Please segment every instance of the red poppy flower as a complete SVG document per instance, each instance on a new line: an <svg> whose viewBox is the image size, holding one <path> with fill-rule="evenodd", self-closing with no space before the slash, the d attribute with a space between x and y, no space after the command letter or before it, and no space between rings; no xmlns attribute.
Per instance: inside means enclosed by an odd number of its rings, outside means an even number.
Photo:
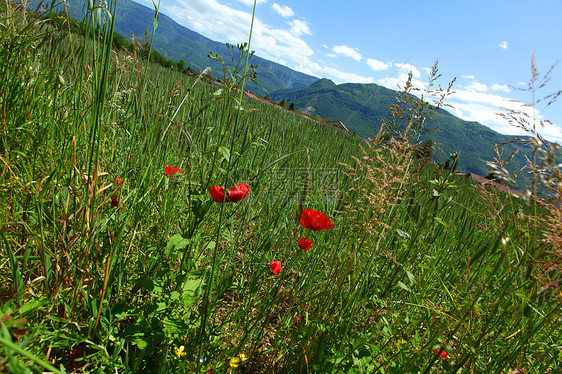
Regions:
<svg viewBox="0 0 562 374"><path fill-rule="evenodd" d="M333 224L329 218L321 212L317 211L313 209L304 209L302 212L300 221L303 227L307 229L315 231L324 230L328 230L332 228Z"/></svg>
<svg viewBox="0 0 562 374"><path fill-rule="evenodd" d="M300 238L298 244L298 246L304 250L308 250L311 248L312 242L310 239Z"/></svg>
<svg viewBox="0 0 562 374"><path fill-rule="evenodd" d="M278 275L278 274L281 270L281 262L279 261L272 261L269 266L271 271L272 271L274 275Z"/></svg>
<svg viewBox="0 0 562 374"><path fill-rule="evenodd" d="M242 183L227 190L229 191L225 199L225 191L223 187L217 186L213 186L208 190L211 196L215 202L222 203L223 201L230 202L237 202L242 200L246 198L249 194L249 187L246 183Z"/></svg>
<svg viewBox="0 0 562 374"><path fill-rule="evenodd" d="M119 201L117 197L113 198L113 199L111 203L111 208L113 208L119 205Z"/></svg>
<svg viewBox="0 0 562 374"><path fill-rule="evenodd" d="M438 349L434 349L434 352L439 355L439 357L443 359L447 359L448 358L448 354L445 352Z"/></svg>
<svg viewBox="0 0 562 374"><path fill-rule="evenodd" d="M171 177L175 177L175 175L173 174L179 173L183 173L183 170L177 167L171 166L166 166L165 169L166 174Z"/></svg>
<svg viewBox="0 0 562 374"><path fill-rule="evenodd" d="M121 185L123 182L123 178L118 178L117 176L114 180L114 183L117 185Z"/></svg>

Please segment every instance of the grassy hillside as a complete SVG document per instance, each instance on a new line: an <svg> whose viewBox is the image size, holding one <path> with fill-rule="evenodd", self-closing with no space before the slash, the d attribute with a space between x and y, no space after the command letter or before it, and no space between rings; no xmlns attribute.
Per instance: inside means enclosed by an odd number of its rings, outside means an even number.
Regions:
<svg viewBox="0 0 562 374"><path fill-rule="evenodd" d="M377 134L383 122L391 121L390 110L391 105L397 104L398 92L375 84L343 84L337 85L327 79L321 79L308 87L296 89L279 91L270 95L272 100L277 101L284 99L289 103L294 103L296 109L312 115L318 115L328 119L342 121L349 130L365 138L370 138ZM484 176L489 174L490 168L485 162L494 160L496 155L494 149L495 145L514 140L513 137L502 135L476 122L470 122L462 120L452 115L445 110L441 109L433 115L434 122L428 123L427 128L432 130L421 137L420 141L431 140L437 143L443 152L435 152L435 160L440 163L447 161L449 155L459 151L458 170L479 174ZM514 158L510 166L511 170L520 170L525 163L525 155L531 158L531 150L512 145L505 146L505 152L511 153L519 149L521 154Z"/></svg>
<svg viewBox="0 0 562 374"><path fill-rule="evenodd" d="M496 190L477 186L422 158L406 136L394 143L384 137L368 142L270 105L246 98L234 87L219 87L111 49L111 24L84 38L58 31L12 3L1 3L0 11L0 103L0 372L163 373L555 373L561 370L560 288L556 281L561 269L560 210L538 206L537 200L518 200ZM414 104L396 108L419 121L427 118L423 108ZM109 13L115 15L114 2L107 3ZM89 25L95 26L97 13L94 9Z"/></svg>

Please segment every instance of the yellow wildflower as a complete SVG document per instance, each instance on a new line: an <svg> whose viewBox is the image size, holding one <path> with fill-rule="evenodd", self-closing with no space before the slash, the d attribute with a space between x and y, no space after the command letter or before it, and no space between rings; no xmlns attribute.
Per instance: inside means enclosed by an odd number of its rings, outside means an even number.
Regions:
<svg viewBox="0 0 562 374"><path fill-rule="evenodd" d="M247 356L246 358L245 353L244 355L243 353L239 355L240 360L243 362L247 360Z"/></svg>
<svg viewBox="0 0 562 374"><path fill-rule="evenodd" d="M186 356L186 353L184 352L185 348L184 346L180 346L179 348L174 348L174 352L175 354L178 358L182 358L182 357Z"/></svg>
<svg viewBox="0 0 562 374"><path fill-rule="evenodd" d="M234 357L230 359L230 366L234 368L237 368L239 365L241 361L241 359L237 357Z"/></svg>

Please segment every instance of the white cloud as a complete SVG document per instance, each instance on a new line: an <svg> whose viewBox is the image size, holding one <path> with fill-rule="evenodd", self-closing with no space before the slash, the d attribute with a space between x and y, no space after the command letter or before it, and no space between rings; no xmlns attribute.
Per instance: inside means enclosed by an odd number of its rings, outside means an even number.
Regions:
<svg viewBox="0 0 562 374"><path fill-rule="evenodd" d="M301 71L307 74L329 78L333 80L337 83L375 83L374 79L371 77L366 77L362 76L352 73L345 72L333 67L319 64L318 63L309 61L307 65L303 65L299 71Z"/></svg>
<svg viewBox="0 0 562 374"><path fill-rule="evenodd" d="M377 71L382 71L386 70L392 65L391 63L387 63L374 59L367 59L366 63L372 70Z"/></svg>
<svg viewBox="0 0 562 374"><path fill-rule="evenodd" d="M377 80L376 83L390 89L395 90L402 90L405 86L408 79L410 70L398 69L391 76L383 78ZM416 78L415 79L413 74L411 82L413 88L420 90L425 90L427 84Z"/></svg>
<svg viewBox="0 0 562 374"><path fill-rule="evenodd" d="M488 92L489 90L496 91L500 91L506 93L512 92L508 85L504 85L496 84L488 85L474 81L476 76L472 75L463 75L462 77L469 80L474 80L467 86L463 86L466 90L474 92Z"/></svg>
<svg viewBox="0 0 562 374"><path fill-rule="evenodd" d="M506 41L502 41L502 42L498 44L502 49L507 50L508 48L508 42Z"/></svg>
<svg viewBox="0 0 562 374"><path fill-rule="evenodd" d="M385 78L377 79L376 83L390 89L395 90L401 90L404 88L408 78L408 74L401 72L397 76L393 76ZM412 79L412 86L417 89L424 90L427 85L423 82L416 79Z"/></svg>
<svg viewBox="0 0 562 374"><path fill-rule="evenodd" d="M502 107L509 103L506 99L498 95L474 91L462 90L456 90L455 93L449 96L446 101L454 107L448 110L453 114L463 119L470 121L477 121L498 131L501 127L503 131L506 124L500 122L496 113L500 112Z"/></svg>
<svg viewBox="0 0 562 374"><path fill-rule="evenodd" d="M484 92L488 91L488 86L485 84L484 84L477 82L472 82L469 86L465 86L468 91L477 92Z"/></svg>
<svg viewBox="0 0 562 374"><path fill-rule="evenodd" d="M290 21L289 24L291 26L291 30L294 34L299 36L304 35L309 35L312 33L311 32L308 25L305 21L297 19Z"/></svg>
<svg viewBox="0 0 562 374"><path fill-rule="evenodd" d="M294 11L288 6L284 5L280 5L277 3L273 3L271 6L274 11L283 17L291 17L294 15Z"/></svg>
<svg viewBox="0 0 562 374"><path fill-rule="evenodd" d="M420 69L429 75L431 73L431 69L423 67L424 68L418 68L413 65L405 63L389 63L390 66L394 66L395 68L394 72L389 76L382 78L376 80L376 83L390 89L397 90L401 90L404 88L410 73L412 74L411 84L414 89L425 91L429 83L419 80L422 76Z"/></svg>
<svg viewBox="0 0 562 374"><path fill-rule="evenodd" d="M175 5L162 5L161 11L167 14L177 22L214 40L236 44L247 40L251 21L251 14L247 12L233 9L219 3L215 0L178 0Z"/></svg>
<svg viewBox="0 0 562 374"><path fill-rule="evenodd" d="M421 74L419 70L414 66L410 64L399 63L395 63L394 65L397 69L399 71L407 74L411 72L414 78L420 78Z"/></svg>
<svg viewBox="0 0 562 374"><path fill-rule="evenodd" d="M200 33L213 40L235 44L247 41L251 22L251 13L247 11L237 10L221 4L216 0L177 0L176 5L163 6L161 10L179 23L196 32ZM277 62L283 61L285 65L300 71L310 63L310 57L315 53L312 49L300 36L311 32L305 21L295 20L286 28L274 27L264 23L258 18L255 18L251 46L258 56Z"/></svg>
<svg viewBox="0 0 562 374"><path fill-rule="evenodd" d="M507 109L522 111L530 114L533 110L519 102L511 100L495 94L474 91L462 90L456 90L453 94L447 97L446 102L454 107L446 109L456 116L465 120L478 122L502 134L517 135L523 135L526 133L519 128L512 125L505 119L498 115L498 113L505 113ZM538 131L548 140L558 142L562 142L562 128L547 124L543 127L537 126ZM544 119L539 112L535 110L535 115L538 120Z"/></svg>
<svg viewBox="0 0 562 374"><path fill-rule="evenodd" d="M362 56L357 48L350 47L345 45L341 45L337 46L333 46L332 51L338 55L340 55L351 58L359 62L362 58Z"/></svg>
<svg viewBox="0 0 562 374"><path fill-rule="evenodd" d="M261 23L254 30L253 42L255 40L253 47L261 57L278 60L282 58L288 62L288 66L298 70L299 66L309 60L309 57L313 55L313 51L304 40L301 39L290 30L276 29Z"/></svg>
<svg viewBox="0 0 562 374"><path fill-rule="evenodd" d="M253 7L254 3L254 0L237 0L237 1L246 5L251 6ZM258 5L262 3L264 3L268 0L257 0L256 3L256 5Z"/></svg>
<svg viewBox="0 0 562 374"><path fill-rule="evenodd" d="M492 90L497 91L501 91L506 93L511 92L511 90L508 85L504 85L494 84L489 88Z"/></svg>

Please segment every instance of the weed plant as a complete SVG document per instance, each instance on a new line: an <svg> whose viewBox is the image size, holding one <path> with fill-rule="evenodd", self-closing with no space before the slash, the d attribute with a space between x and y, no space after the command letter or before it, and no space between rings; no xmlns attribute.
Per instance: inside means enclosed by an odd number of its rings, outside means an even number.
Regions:
<svg viewBox="0 0 562 374"><path fill-rule="evenodd" d="M78 36L55 29L26 11L26 4L2 2L0 24L0 159L1 216L0 372L31 372L208 373L552 373L561 371L561 330L558 287L560 240L558 209L520 201L498 191L478 187L420 156L419 134L425 130L435 103L411 100L409 83L393 108L395 121L369 143L275 106L244 98L244 81L256 78L248 64L251 42L240 45L234 61L226 61L222 87L158 66L140 58L140 50L113 52L112 45L115 2L89 2L84 23L95 35ZM448 89L430 93L444 96Z"/></svg>

